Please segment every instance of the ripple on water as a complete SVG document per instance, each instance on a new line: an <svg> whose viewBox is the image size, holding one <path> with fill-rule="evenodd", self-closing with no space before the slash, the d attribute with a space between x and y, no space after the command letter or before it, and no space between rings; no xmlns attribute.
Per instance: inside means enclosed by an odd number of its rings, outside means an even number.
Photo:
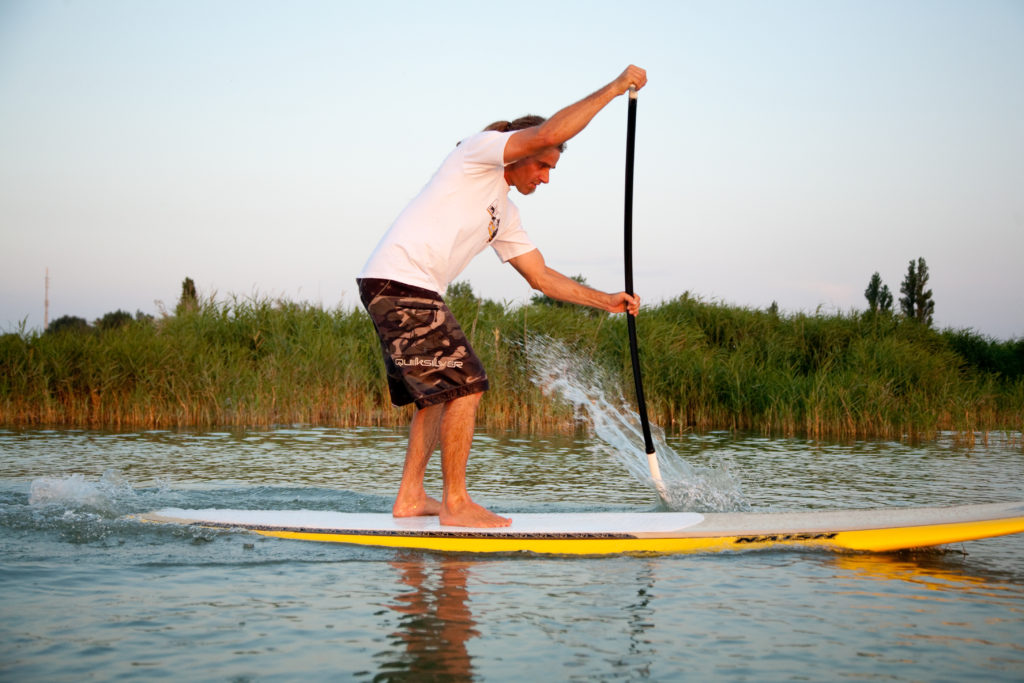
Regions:
<svg viewBox="0 0 1024 683"><path fill-rule="evenodd" d="M0 581L5 619L0 621L0 661L11 680L75 680L122 677L271 680L448 676L492 680L597 678L790 680L817 676L826 661L830 676L902 681L975 679L1016 681L1024 667L1020 636L1024 623L1024 540L1019 535L919 553L875 554L770 551L700 556L585 558L447 555L267 539L244 533L136 523L128 515L160 507L308 508L388 511L404 455L403 433L390 430L287 430L191 433L0 432ZM755 510L946 504L1024 499L1024 465L1017 436L967 449L953 443L821 442L716 434L667 438L673 452L695 468L726 466ZM589 436L529 439L519 435L488 434L479 439L471 461L470 486L480 499L513 511L655 509L657 499L651 486ZM435 462L428 484L439 484Z"/></svg>

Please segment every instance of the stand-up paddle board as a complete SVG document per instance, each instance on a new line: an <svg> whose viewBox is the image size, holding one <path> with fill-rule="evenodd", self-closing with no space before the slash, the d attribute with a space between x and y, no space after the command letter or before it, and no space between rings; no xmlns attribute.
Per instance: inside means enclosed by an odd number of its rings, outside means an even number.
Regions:
<svg viewBox="0 0 1024 683"><path fill-rule="evenodd" d="M617 512L592 513L512 514L512 526L495 529L479 529L440 525L437 517L395 518L385 513L351 513L301 510L161 509L136 517L147 522L247 530L270 537L438 551L485 553L522 551L548 554L601 555L625 553L682 553L713 552L785 546L858 551L887 551L940 545L1024 532L1024 502L928 508L904 508L767 513Z"/></svg>

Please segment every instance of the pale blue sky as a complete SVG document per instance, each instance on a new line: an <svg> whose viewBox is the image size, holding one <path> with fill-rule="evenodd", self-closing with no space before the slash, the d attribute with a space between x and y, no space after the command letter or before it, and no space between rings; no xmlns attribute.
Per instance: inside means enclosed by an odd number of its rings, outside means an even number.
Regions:
<svg viewBox="0 0 1024 683"><path fill-rule="evenodd" d="M1024 6L1019 0L803 2L548 2L541 10L475 2L350 2L0 0L0 330L42 326L45 268L51 271L50 319L69 314L92 319L115 309L158 313L157 300L172 309L186 275L206 294L279 296L331 306L354 306L353 279L380 235L458 140L496 119L553 112L605 84L631 62L648 68L650 82L639 99L634 226L636 287L649 303L689 291L708 300L793 311L862 309L864 288L875 270L896 294L910 259L928 259L939 327L973 328L999 338L1024 337ZM528 230L552 266L607 290L622 289L622 192L626 102L620 98L570 143L549 184L529 198L513 193ZM510 269L485 252L464 275L479 293L498 300L526 301L530 288Z"/></svg>

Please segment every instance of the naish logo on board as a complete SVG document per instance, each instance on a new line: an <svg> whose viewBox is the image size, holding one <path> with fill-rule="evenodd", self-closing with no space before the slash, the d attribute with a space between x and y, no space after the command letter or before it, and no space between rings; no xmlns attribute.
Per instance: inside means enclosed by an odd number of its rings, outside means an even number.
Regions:
<svg viewBox="0 0 1024 683"><path fill-rule="evenodd" d="M834 539L837 535L837 532L828 532L826 533L805 533L783 534L748 536L739 537L734 540L734 544L744 544L797 541L826 540Z"/></svg>
<svg viewBox="0 0 1024 683"><path fill-rule="evenodd" d="M449 360L441 358L422 358L418 357L408 358L399 357L394 359L396 365L402 367L413 367L417 366L443 368L459 368L463 367L463 361L455 360Z"/></svg>

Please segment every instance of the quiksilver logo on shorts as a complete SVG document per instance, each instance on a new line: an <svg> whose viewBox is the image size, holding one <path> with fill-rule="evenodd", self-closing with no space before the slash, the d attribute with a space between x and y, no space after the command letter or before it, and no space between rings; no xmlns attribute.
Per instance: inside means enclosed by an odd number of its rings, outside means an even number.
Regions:
<svg viewBox="0 0 1024 683"><path fill-rule="evenodd" d="M408 358L399 357L394 359L395 364L400 367L409 366L418 366L444 368L459 368L463 367L463 361L453 360L449 360L441 358L422 358L418 357Z"/></svg>

